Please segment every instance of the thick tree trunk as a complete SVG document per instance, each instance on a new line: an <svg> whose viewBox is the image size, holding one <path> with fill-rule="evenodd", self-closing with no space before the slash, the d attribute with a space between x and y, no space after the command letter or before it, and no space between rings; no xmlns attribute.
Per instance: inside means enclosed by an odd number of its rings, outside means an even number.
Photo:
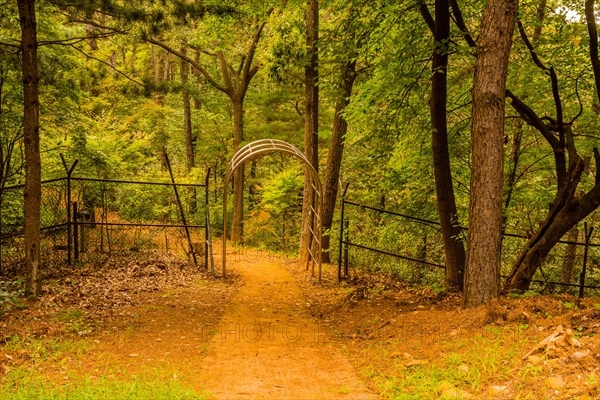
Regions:
<svg viewBox="0 0 600 400"><path fill-rule="evenodd" d="M472 167L470 205L468 255L465 277L464 306L476 306L487 303L499 295L500 265L500 237L502 221L502 202L504 150L504 106L506 78L510 50L518 6L518 0L489 0L484 11L480 34L477 45L477 55L473 88L472 127Z"/></svg>
<svg viewBox="0 0 600 400"><path fill-rule="evenodd" d="M252 160L250 164L249 178L248 189L248 210L251 211L256 207L257 203L256 181L257 175L257 164L256 160Z"/></svg>
<svg viewBox="0 0 600 400"><path fill-rule="evenodd" d="M231 239L234 243L241 244L243 239L243 218L244 210L243 199L244 177L244 166L242 163L235 171L233 175L233 221L232 226ZM234 153L238 151L243 141L243 121L244 117L243 112L243 99L232 98L233 108L234 133L233 144Z"/></svg>
<svg viewBox="0 0 600 400"><path fill-rule="evenodd" d="M448 0L435 0L435 21L434 30L435 48L432 61L432 89L430 101L430 109L432 125L432 144L433 162L438 210L446 260L445 281L445 286L448 291L462 291L464 282L465 251L458 220L456 204L451 171L448 141L447 118L447 89L448 43L450 31L450 12Z"/></svg>
<svg viewBox="0 0 600 400"><path fill-rule="evenodd" d="M323 206L323 227L324 235L322 239L322 262L326 263L330 263L330 232L332 225L338 191L340 171L344 146L344 139L347 131L348 125L342 114L349 102L356 76L356 61L350 61L344 65L343 70L341 75L343 84L342 88L342 92L336 104L333 125L332 137L326 167L324 183Z"/></svg>
<svg viewBox="0 0 600 400"><path fill-rule="evenodd" d="M319 95L317 81L318 83L318 52L317 48L318 32L318 0L309 0L307 3L306 16L307 38L306 44L310 57L309 63L305 68L305 88L306 92L305 105L305 132L304 139L305 155L315 169L318 171L318 113ZM300 252L300 259L304 261L308 260L309 254L309 248L312 242L312 236L310 232L312 220L312 216L310 209L313 203L313 191L311 185L311 178L308 167L305 167L304 180L304 191L302 213L302 222Z"/></svg>
<svg viewBox="0 0 600 400"><path fill-rule="evenodd" d="M26 284L26 292L38 297L41 293L41 282L39 274L40 252L40 215L41 193L41 170L39 124L39 101L38 88L39 78L38 73L36 24L35 5L35 0L17 0L22 34L22 40L21 44L24 97L24 141L26 165L26 170L24 194L24 207L25 223L24 230L25 252L25 266L27 275Z"/></svg>

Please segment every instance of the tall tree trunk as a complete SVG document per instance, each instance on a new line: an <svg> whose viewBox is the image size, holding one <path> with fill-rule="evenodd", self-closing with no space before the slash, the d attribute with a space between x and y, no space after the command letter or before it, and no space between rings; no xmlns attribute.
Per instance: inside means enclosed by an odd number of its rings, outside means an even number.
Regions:
<svg viewBox="0 0 600 400"><path fill-rule="evenodd" d="M167 82L170 78L170 61L169 52L163 52L162 59L162 80Z"/></svg>
<svg viewBox="0 0 600 400"><path fill-rule="evenodd" d="M435 45L432 60L432 88L430 100L430 109L432 128L432 151L437 203L446 261L445 278L445 286L448 291L462 291L464 282L465 251L458 222L458 217L451 170L448 141L447 116L447 82L448 60L448 46L450 31L450 6L448 0L435 0L435 20L428 23L433 25ZM424 15L425 21L429 19Z"/></svg>
<svg viewBox="0 0 600 400"><path fill-rule="evenodd" d="M111 67L112 67L110 71L111 75L114 75L117 67L117 52L115 49L111 55L110 59L110 63Z"/></svg>
<svg viewBox="0 0 600 400"><path fill-rule="evenodd" d="M257 164L256 160L252 160L250 165L249 178L250 181L248 185L248 210L251 211L256 207L257 203L256 183L257 173Z"/></svg>
<svg viewBox="0 0 600 400"><path fill-rule="evenodd" d="M196 81L198 85L201 85L201 78L202 74L201 73L198 69L194 68L192 72L195 77ZM197 110L201 110L202 108L202 103L200 97L196 96L194 98L194 109ZM201 53L199 49L196 49L194 53L194 59L196 63L200 64L200 59Z"/></svg>
<svg viewBox="0 0 600 400"><path fill-rule="evenodd" d="M137 56L137 51L138 45L137 47L137 42L134 42L132 46L132 56L130 61L131 63L131 72L134 76L137 72L136 66Z"/></svg>
<svg viewBox="0 0 600 400"><path fill-rule="evenodd" d="M22 36L21 48L22 52L22 63L24 98L24 135L26 170L24 194L24 206L25 224L24 229L25 251L25 266L27 274L26 285L26 292L38 297L41 293L41 282L39 274L40 252L40 215L41 193L41 166L39 128L39 82L37 52L37 29L35 9L35 0L17 0Z"/></svg>
<svg viewBox="0 0 600 400"><path fill-rule="evenodd" d="M318 79L318 51L317 47L319 22L318 15L319 6L317 0L309 0L307 3L306 14L306 25L307 29L306 44L308 52L310 55L309 61L305 68L305 88L306 92L305 105L305 118L304 145L305 155L317 172L318 170L318 106L319 102ZM310 232L312 220L310 208L313 204L313 191L311 185L311 177L309 169L306 165L304 176L304 191L302 213L302 222L300 252L300 259L304 261L308 259L312 236Z"/></svg>
<svg viewBox="0 0 600 400"><path fill-rule="evenodd" d="M517 123L517 127L511 142L511 152L509 157L510 163L510 170L506 178L506 189L504 205L504 214L510 206L515 186L517 182L517 172L518 170L521 152L521 146L523 134L523 124L520 119Z"/></svg>
<svg viewBox="0 0 600 400"><path fill-rule="evenodd" d="M192 120L190 92L188 87L189 79L190 65L184 60L180 58L180 71L181 81L183 86L182 91L183 110L184 118L184 134L186 154L186 165L187 173L190 174L195 166L194 147L194 139L192 127ZM192 187L189 190L190 214L195 215L197 208L196 189ZM185 56L187 53L187 45L183 45L181 51Z"/></svg>
<svg viewBox="0 0 600 400"><path fill-rule="evenodd" d="M324 182L323 207L323 227L324 235L322 239L322 262L326 263L330 263L330 232L332 225L338 191L340 171L344 146L344 141L348 126L347 122L342 114L349 103L353 87L356 77L356 60L345 63L341 74L342 82L342 91L336 103L333 125L332 137L327 161Z"/></svg>
<svg viewBox="0 0 600 400"><path fill-rule="evenodd" d="M233 175L233 219L231 235L231 240L235 243L241 243L243 238L243 221L244 207L243 203L244 185L244 166L242 163L235 171ZM232 98L233 108L234 131L233 146L234 153L238 151L244 139L243 136L243 110L243 99Z"/></svg>
<svg viewBox="0 0 600 400"><path fill-rule="evenodd" d="M152 44L151 50L152 48L152 65L154 80L157 84L160 78L158 61L156 51L156 46Z"/></svg>
<svg viewBox="0 0 600 400"><path fill-rule="evenodd" d="M94 25L90 24L86 24L85 28L87 37L90 37L89 42L90 49L95 51L99 49L98 48L96 37L93 36L96 34Z"/></svg>
<svg viewBox="0 0 600 400"><path fill-rule="evenodd" d="M191 109L190 92L188 87L187 87L189 79L189 64L182 60L180 65L181 79L183 85L182 94L184 118L184 132L186 155L186 165L188 173L192 171L195 166L194 151L194 140L192 128ZM185 46L182 52L185 53Z"/></svg>
<svg viewBox="0 0 600 400"><path fill-rule="evenodd" d="M504 147L504 106L506 79L510 50L518 6L518 0L489 0L485 9L481 26L481 32L478 40L473 91L472 124L472 167L470 205L468 254L465 277L464 306L476 306L487 303L499 295L500 265L500 236L502 221L502 202Z"/></svg>

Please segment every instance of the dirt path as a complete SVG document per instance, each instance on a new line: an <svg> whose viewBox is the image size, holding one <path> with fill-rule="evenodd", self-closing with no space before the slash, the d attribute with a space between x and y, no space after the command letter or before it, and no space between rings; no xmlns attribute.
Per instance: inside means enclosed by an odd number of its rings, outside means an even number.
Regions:
<svg viewBox="0 0 600 400"><path fill-rule="evenodd" d="M262 253L255 253L241 257L233 255L227 262L235 276L234 283L202 279L187 287L170 290L158 296L149 296L141 304L125 309L96 339L97 345L91 353L72 366L79 375L110 376L116 369L124 377L154 369L172 371L172 376L183 380L209 398L220 399L371 399L378 398L364 384L344 354L343 342L331 340L329 328L321 325L307 313L306 300L294 277L286 268L281 259L275 260Z"/></svg>
<svg viewBox="0 0 600 400"><path fill-rule="evenodd" d="M218 325L209 345L206 358L201 361L202 369L200 376L205 388L217 398L275 398L312 399L331 398L366 399L377 398L366 387L344 355L339 343L333 342L325 329L306 313L305 300L293 277L280 263L261 258L253 261L244 260L232 263L232 268L243 279L243 285L234 297Z"/></svg>

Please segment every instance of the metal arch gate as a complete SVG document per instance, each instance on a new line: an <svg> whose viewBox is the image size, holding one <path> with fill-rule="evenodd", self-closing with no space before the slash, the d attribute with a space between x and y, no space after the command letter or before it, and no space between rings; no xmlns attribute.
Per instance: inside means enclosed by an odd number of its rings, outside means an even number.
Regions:
<svg viewBox="0 0 600 400"><path fill-rule="evenodd" d="M322 252L321 246L322 240L322 211L323 207L322 186L318 174L305 155L292 145L284 141L275 139L264 139L255 141L244 146L235 153L230 162L226 174L224 184L223 207L222 275L226 275L227 210L227 200L228 194L227 187L233 173L238 167L249 161L268 153L277 152L288 154L300 159L308 167L311 178L311 184L314 195L310 211L312 217L310 229L311 235L311 243L308 249L310 259L306 261L311 263L313 277L315 262L318 266L318 277L320 283L322 270L321 258Z"/></svg>

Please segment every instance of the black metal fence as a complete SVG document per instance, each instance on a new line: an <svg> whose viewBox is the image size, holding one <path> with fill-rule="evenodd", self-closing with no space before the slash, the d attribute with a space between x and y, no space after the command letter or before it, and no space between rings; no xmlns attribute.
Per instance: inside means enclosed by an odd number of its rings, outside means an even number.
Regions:
<svg viewBox="0 0 600 400"><path fill-rule="evenodd" d="M339 233L338 263L338 280L348 277L350 265L360 268L362 263L371 266L377 262L373 258L362 262L356 258L351 262L351 248L368 253L392 258L412 267L420 273L427 271L434 273L445 270L445 263L439 222L416 217L401 213L348 200L344 193L342 197ZM583 241L560 240L538 271L532 283L540 284L547 288L561 287L575 289L579 297L583 297L586 289L599 289L596 265L600 258L600 243L592 242L593 228L584 223ZM575 246L580 249L580 255L576 256L580 266L577 283L554 281L562 261L564 263L566 246ZM507 272L523 244L528 238L524 235L504 233L502 258L503 272ZM464 234L467 228L461 228Z"/></svg>
<svg viewBox="0 0 600 400"><path fill-rule="evenodd" d="M168 182L105 179L72 176L76 164L66 169L66 177L42 181L41 228L42 232L41 255L41 271L50 270L50 266L69 265L81 261L91 260L99 254L109 254L122 251L141 251L151 249L159 249L186 254L198 265L201 257L205 266L209 265L210 226L208 184L209 170L203 183L196 184ZM22 273L23 243L23 184L0 188L0 275L16 276Z"/></svg>

